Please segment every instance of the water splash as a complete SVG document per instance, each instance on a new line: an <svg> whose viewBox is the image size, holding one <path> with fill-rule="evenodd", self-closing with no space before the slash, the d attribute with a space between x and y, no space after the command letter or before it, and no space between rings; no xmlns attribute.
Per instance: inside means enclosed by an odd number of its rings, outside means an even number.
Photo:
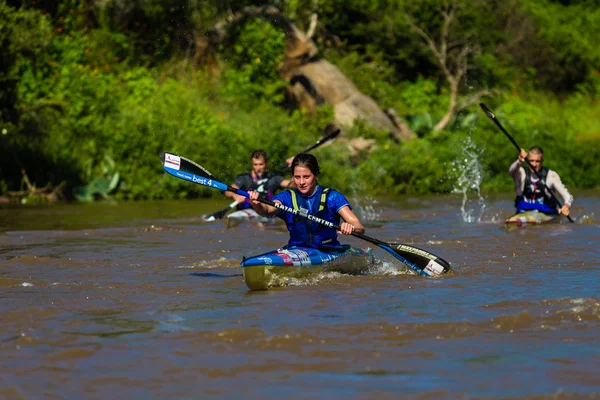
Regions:
<svg viewBox="0 0 600 400"><path fill-rule="evenodd" d="M381 217L381 212L376 208L378 201L370 195L364 196L359 196L359 193L363 193L366 191L363 182L358 183L356 181L351 188L351 202L353 211L360 221L378 221Z"/></svg>
<svg viewBox="0 0 600 400"><path fill-rule="evenodd" d="M376 221L380 220L381 216L381 212L375 207L378 201L369 196L360 200L356 197L353 197L353 210L356 216L362 221Z"/></svg>
<svg viewBox="0 0 600 400"><path fill-rule="evenodd" d="M483 168L479 160L481 154L481 150L473 142L470 136L466 136L462 146L462 153L459 158L453 161L451 167L453 172L457 177L455 185L452 191L454 193L463 193L463 198L461 208L461 212L463 221L468 223L481 222L481 218L486 208L485 201L481 193L480 188L483 178ZM469 198L469 193L475 193L475 198Z"/></svg>
<svg viewBox="0 0 600 400"><path fill-rule="evenodd" d="M581 224L587 225L591 225L595 224L595 216L594 212L590 212L592 213L581 215L576 221L576 223Z"/></svg>

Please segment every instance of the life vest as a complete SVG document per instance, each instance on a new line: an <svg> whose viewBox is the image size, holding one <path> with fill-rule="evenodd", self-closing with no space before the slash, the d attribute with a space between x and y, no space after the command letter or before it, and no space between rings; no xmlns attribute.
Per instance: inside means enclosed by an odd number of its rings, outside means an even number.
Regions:
<svg viewBox="0 0 600 400"><path fill-rule="evenodd" d="M531 179L532 171L528 168L524 168L526 176L522 195L515 198L515 207L517 208L517 212L535 209L545 213L557 213L558 204L555 199L546 193L546 180L549 170L549 169L544 166L539 174L538 173L540 179L534 184Z"/></svg>
<svg viewBox="0 0 600 400"><path fill-rule="evenodd" d="M250 184L247 188L242 188L242 190L249 191L257 191L263 194L266 199L271 200L274 195L273 191L267 191L266 187L267 183L275 174L273 173L269 173L265 174L261 179L255 179L250 171L241 175L245 176ZM249 199L245 199L243 203L237 205L236 209L240 210L245 209L252 208L252 206Z"/></svg>
<svg viewBox="0 0 600 400"><path fill-rule="evenodd" d="M285 220L290 234L289 245L318 247L325 245L338 246L337 236L337 231L333 229L309 220L305 217L296 215L290 220ZM307 200L304 196L297 194L295 189L290 190L293 209L304 213L308 213L322 219L333 223L339 226L340 218L338 214L330 211L327 202L327 195L330 189L317 186L314 201L311 208Z"/></svg>

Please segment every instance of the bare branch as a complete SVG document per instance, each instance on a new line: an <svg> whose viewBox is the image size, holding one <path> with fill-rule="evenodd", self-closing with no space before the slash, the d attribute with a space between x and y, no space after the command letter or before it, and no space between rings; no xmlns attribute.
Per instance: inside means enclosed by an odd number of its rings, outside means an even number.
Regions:
<svg viewBox="0 0 600 400"><path fill-rule="evenodd" d="M468 46L464 46L460 51L456 59L456 70L454 75L457 82L459 82L468 70L468 56L471 50Z"/></svg>
<svg viewBox="0 0 600 400"><path fill-rule="evenodd" d="M459 85L469 69L469 54L478 46L470 45L471 41L468 35L463 37L451 40L450 35L450 28L454 23L458 23L458 19L456 15L458 4L457 0L451 0L444 3L443 7L437 9L443 20L439 33L439 40L437 43L429 33L414 24L408 15L406 19L409 28L420 36L426 46L431 52L436 62L445 76L449 89L449 102L447 110L445 114L433 129L435 133L445 128L451 121L458 108Z"/></svg>
<svg viewBox="0 0 600 400"><path fill-rule="evenodd" d="M445 65L445 61L444 57L440 52L437 47L436 43L419 27L412 22L408 16L406 16L406 21L410 29L417 33L425 42L427 46L435 56L437 62L441 65Z"/></svg>
<svg viewBox="0 0 600 400"><path fill-rule="evenodd" d="M403 140L408 140L415 137L414 133L401 117L399 117L396 111L392 108L388 108L388 109L384 111L398 129L398 133L391 132L391 136L396 142L400 142Z"/></svg>
<svg viewBox="0 0 600 400"><path fill-rule="evenodd" d="M307 38L312 39L315 33L318 21L318 15L317 13L313 13L311 16L311 20L308 31L306 33Z"/></svg>
<svg viewBox="0 0 600 400"><path fill-rule="evenodd" d="M440 52L445 60L447 57L448 44L449 28L454 18L454 14L455 2L454 3L454 7L450 6L448 10L440 12L444 19L444 23L442 27L440 42L440 48L441 46Z"/></svg>

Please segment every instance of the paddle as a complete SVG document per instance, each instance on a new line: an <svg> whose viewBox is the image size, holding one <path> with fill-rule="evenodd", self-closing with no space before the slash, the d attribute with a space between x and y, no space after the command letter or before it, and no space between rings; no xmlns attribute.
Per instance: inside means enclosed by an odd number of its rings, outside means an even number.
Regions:
<svg viewBox="0 0 600 400"><path fill-rule="evenodd" d="M341 131L338 127L333 124L328 124L325 131L332 131L309 147L300 152L302 153L306 153L316 148L326 142L333 139L338 136ZM235 201L227 207L221 210L208 215L204 217L205 221L209 222L224 218L227 213L237 207L238 203ZM277 170L277 174L283 174L288 168L287 163ZM259 189L263 186L261 185Z"/></svg>
<svg viewBox="0 0 600 400"><path fill-rule="evenodd" d="M352 232L352 235L376 245L386 251L406 265L419 275L428 276L435 276L443 274L451 269L449 263L433 254L421 249L403 244L387 243L357 232ZM249 193L217 181L213 175L204 168L190 160L171 153L161 153L161 161L166 172L178 178L201 185L225 191L230 191L249 198ZM340 226L310 214L299 213L301 211L259 197L260 202L295 215L301 216L322 225L338 230Z"/></svg>
<svg viewBox="0 0 600 400"><path fill-rule="evenodd" d="M485 113L498 127L508 138L513 144L520 153L521 148L515 140L504 128L497 119L495 115L484 103L480 103L480 106ZM547 188L551 196L556 202L561 209L563 205L560 200L556 196L551 189ZM527 158L525 160L535 175L539 180L543 182L538 174L532 165ZM568 220L574 224L574 221L569 214L567 216Z"/></svg>
<svg viewBox="0 0 600 400"><path fill-rule="evenodd" d="M215 220L224 218L227 213L231 210L237 207L238 203L237 201L234 201L227 207L221 210L208 215L204 217L204 221L209 222L215 221Z"/></svg>

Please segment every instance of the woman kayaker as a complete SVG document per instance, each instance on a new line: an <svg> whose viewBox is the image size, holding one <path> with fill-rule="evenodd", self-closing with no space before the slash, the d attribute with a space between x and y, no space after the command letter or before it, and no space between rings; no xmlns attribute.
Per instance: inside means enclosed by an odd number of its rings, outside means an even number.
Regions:
<svg viewBox="0 0 600 400"><path fill-rule="evenodd" d="M263 216L277 216L285 221L290 234L289 246L333 247L341 246L337 239L338 234L349 235L353 232L365 233L365 228L354 213L348 200L338 191L318 185L318 177L320 170L317 158L310 154L303 153L296 156L291 164L292 180L295 185L294 189L284 191L274 196L272 201L283 205L312 215L340 226L340 231L315 223L306 218L282 211L258 201L260 193L255 191L249 192L251 205L257 213Z"/></svg>

